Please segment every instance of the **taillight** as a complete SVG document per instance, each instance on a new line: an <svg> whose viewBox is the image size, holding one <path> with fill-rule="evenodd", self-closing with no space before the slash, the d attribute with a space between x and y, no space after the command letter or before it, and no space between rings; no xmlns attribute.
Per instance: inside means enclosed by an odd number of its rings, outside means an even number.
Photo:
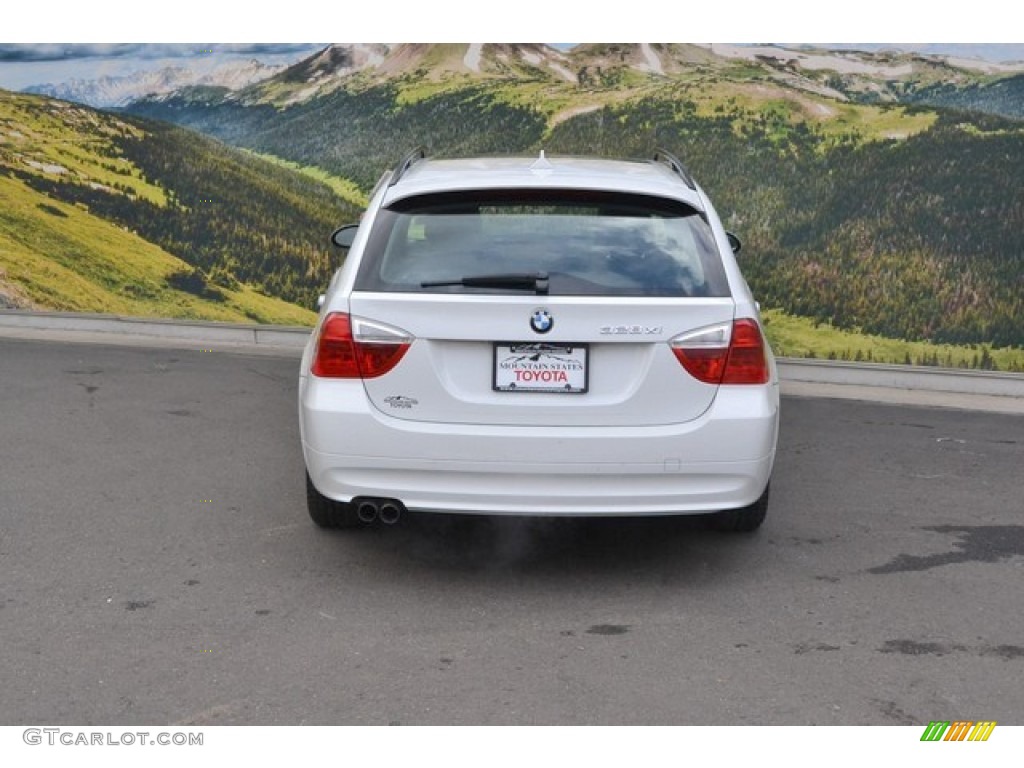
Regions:
<svg viewBox="0 0 1024 768"><path fill-rule="evenodd" d="M323 322L318 339L316 351L310 372L317 377L342 378L376 378L392 370L402 358L411 344L413 338L402 330L342 313L330 313Z"/></svg>
<svg viewBox="0 0 1024 768"><path fill-rule="evenodd" d="M688 332L676 337L669 342L672 349L678 360L691 375L705 383L720 384L728 356L732 326L730 322Z"/></svg>
<svg viewBox="0 0 1024 768"><path fill-rule="evenodd" d="M757 323L751 319L743 318L734 321L729 357L721 384L764 384L770 379L763 336Z"/></svg>
<svg viewBox="0 0 1024 768"><path fill-rule="evenodd" d="M770 379L763 338L758 324L753 319L743 318L729 323L724 323L692 331L676 337L669 342L674 354L687 371L701 382L712 384L764 384Z"/></svg>

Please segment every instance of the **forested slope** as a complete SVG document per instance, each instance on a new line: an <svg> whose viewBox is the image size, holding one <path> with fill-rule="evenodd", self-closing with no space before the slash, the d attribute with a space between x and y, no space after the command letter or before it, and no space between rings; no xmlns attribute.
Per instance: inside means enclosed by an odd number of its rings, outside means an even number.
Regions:
<svg viewBox="0 0 1024 768"><path fill-rule="evenodd" d="M333 256L327 239L333 227L358 215L356 209L319 182L176 126L125 116L116 116L40 97L0 93L0 172L30 193L74 208L40 202L32 211L50 212L50 226L58 230L75 225L67 214L74 209L151 245L177 260L180 266L164 273L161 289L187 294L212 307L223 304L231 294L258 292L309 308L329 277ZM131 299L133 293L154 293L155 287L139 288L96 271L91 260L102 248L75 255L72 236L65 237L69 253L39 252L39 258L61 258L66 268L92 274L94 280L119 283L118 296ZM12 254L15 240L23 254L33 251L32 238L25 235L39 224L26 218L29 208L19 220L9 212L5 226ZM23 291L33 304L43 306L80 306L53 296L60 281L52 281L47 291L27 286ZM312 314L281 305L279 316L309 323ZM247 313L252 319L275 320L264 309ZM171 294L151 306L174 303ZM121 253L124 262L132 261L136 254Z"/></svg>
<svg viewBox="0 0 1024 768"><path fill-rule="evenodd" d="M1024 200L1016 189L1024 173L1024 124L983 116L945 115L929 130L905 139L869 142L846 141L828 145L820 132L801 124L784 131L737 109L709 119L683 103L649 99L572 118L553 130L548 147L565 152L593 151L641 156L658 144L686 159L696 177L712 195L726 223L745 238L744 269L753 288L765 304L842 327L857 328L889 337L963 343L990 342L999 346L1024 344Z"/></svg>
<svg viewBox="0 0 1024 768"><path fill-rule="evenodd" d="M947 83L940 83L908 90L901 95L906 102L952 108L964 111L974 111L1018 119L1024 119L1024 75L1015 75L987 83L973 83L962 85Z"/></svg>

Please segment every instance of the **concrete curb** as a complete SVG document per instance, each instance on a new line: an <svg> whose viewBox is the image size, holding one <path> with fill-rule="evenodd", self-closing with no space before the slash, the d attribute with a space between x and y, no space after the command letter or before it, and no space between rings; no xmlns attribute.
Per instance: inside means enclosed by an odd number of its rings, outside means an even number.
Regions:
<svg viewBox="0 0 1024 768"><path fill-rule="evenodd" d="M778 362L780 379L787 381L927 391L1024 398L1024 374L953 369L854 363L803 359L780 358Z"/></svg>
<svg viewBox="0 0 1024 768"><path fill-rule="evenodd" d="M1024 374L781 358L777 362L784 395L846 398L879 402L962 408L1024 414ZM158 319L96 314L0 310L0 336L35 339L133 345L137 346L216 347L223 349L298 357L312 330L305 327L254 325L201 321Z"/></svg>
<svg viewBox="0 0 1024 768"><path fill-rule="evenodd" d="M113 343L118 335L182 341L198 345L206 343L248 346L303 347L312 329L305 327L257 325L203 321L144 318L100 314L45 312L28 312L16 310L0 310L0 334L7 329L18 329L68 332L68 340L74 340L73 333L109 334Z"/></svg>

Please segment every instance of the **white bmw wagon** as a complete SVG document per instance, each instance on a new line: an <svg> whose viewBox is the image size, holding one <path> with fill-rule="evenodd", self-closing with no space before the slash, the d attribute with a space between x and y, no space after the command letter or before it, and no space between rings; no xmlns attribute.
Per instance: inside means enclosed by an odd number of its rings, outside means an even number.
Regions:
<svg viewBox="0 0 1024 768"><path fill-rule="evenodd" d="M397 522L405 510L496 515L624 516L706 514L719 529L752 532L765 518L778 431L779 391L776 367L754 300L736 262L739 240L725 231L710 201L677 158L661 150L648 162L562 157L429 159L418 149L380 180L359 226L342 227L332 238L349 253L320 302L320 316L302 358L299 387L299 417L310 517L323 528Z"/></svg>

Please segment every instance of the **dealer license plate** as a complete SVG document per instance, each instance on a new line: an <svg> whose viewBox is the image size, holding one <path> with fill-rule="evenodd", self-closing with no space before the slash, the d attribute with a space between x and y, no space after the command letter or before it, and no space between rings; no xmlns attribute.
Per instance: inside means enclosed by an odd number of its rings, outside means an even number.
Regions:
<svg viewBox="0 0 1024 768"><path fill-rule="evenodd" d="M494 389L498 391L515 392L571 393L585 393L588 389L588 347L584 344L556 344L540 342L524 342L520 343L495 343L494 348Z"/></svg>

